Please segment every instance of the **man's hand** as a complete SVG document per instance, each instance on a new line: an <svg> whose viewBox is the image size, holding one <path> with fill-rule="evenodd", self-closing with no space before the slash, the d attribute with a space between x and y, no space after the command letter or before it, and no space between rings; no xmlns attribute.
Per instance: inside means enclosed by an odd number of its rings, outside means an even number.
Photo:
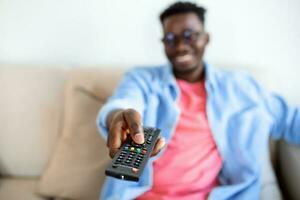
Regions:
<svg viewBox="0 0 300 200"><path fill-rule="evenodd" d="M106 123L109 131L107 142L107 146L109 150L110 157L113 158L127 137L130 136L136 143L140 144L144 143L144 134L142 126L142 120L140 114L136 110L132 109L128 109L124 110L117 110L113 111L108 115ZM165 145L165 141L163 137L159 137L152 152L151 156L155 156Z"/></svg>

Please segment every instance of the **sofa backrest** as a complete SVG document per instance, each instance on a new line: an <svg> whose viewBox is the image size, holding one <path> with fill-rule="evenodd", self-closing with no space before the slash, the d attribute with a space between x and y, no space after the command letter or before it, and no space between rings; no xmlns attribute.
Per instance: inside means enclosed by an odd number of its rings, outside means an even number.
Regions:
<svg viewBox="0 0 300 200"><path fill-rule="evenodd" d="M62 121L63 99L64 85L66 78L66 70L58 67L52 68L36 67L0 66L0 85L1 89L0 106L0 172L2 175L19 176L36 176L40 175L55 145L59 133L61 129Z"/></svg>

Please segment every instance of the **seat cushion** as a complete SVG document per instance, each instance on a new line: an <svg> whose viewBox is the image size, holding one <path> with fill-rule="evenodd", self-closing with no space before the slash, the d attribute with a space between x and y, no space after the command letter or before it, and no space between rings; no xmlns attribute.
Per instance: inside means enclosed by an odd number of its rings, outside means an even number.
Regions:
<svg viewBox="0 0 300 200"><path fill-rule="evenodd" d="M44 198L35 193L36 187L37 187L38 179L31 179L5 178L1 178L0 181L0 199L7 200L46 200L46 198Z"/></svg>
<svg viewBox="0 0 300 200"><path fill-rule="evenodd" d="M97 70L87 71L89 70L76 70L71 73L66 88L65 115L63 132L52 158L43 175L39 184L39 193L48 197L57 197L74 199L79 200L95 200L99 198L99 193L104 180L104 170L107 164L110 160L105 142L101 137L97 130L96 123L96 118L99 110L108 96L112 93L113 89L120 77L120 73Z"/></svg>

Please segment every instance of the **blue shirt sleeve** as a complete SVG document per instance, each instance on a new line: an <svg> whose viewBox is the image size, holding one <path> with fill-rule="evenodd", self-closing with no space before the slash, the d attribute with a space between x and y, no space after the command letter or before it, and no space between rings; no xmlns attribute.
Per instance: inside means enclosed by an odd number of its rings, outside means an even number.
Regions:
<svg viewBox="0 0 300 200"><path fill-rule="evenodd" d="M274 93L270 92L262 87L256 82L252 79L259 93L262 98L263 104L272 120L273 124L270 135L274 139L283 139L289 143L300 145L300 109L297 107L289 105L284 98Z"/></svg>

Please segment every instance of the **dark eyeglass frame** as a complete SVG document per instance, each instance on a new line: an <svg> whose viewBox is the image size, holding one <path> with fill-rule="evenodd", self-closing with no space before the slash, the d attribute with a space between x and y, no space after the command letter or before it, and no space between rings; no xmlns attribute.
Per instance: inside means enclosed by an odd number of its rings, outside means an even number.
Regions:
<svg viewBox="0 0 300 200"><path fill-rule="evenodd" d="M174 48L179 42L181 39L185 44L190 45L192 45L196 43L198 39L202 36L204 32L195 31L190 29L186 29L179 35L177 35L171 32L165 34L163 38L161 40L166 47L170 48Z"/></svg>

